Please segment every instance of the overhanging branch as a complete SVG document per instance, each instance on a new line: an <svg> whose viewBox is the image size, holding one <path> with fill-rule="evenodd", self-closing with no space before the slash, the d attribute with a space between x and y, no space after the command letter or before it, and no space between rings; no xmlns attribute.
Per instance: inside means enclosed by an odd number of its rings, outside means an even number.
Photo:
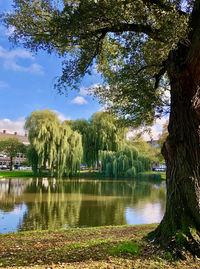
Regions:
<svg viewBox="0 0 200 269"><path fill-rule="evenodd" d="M158 65L153 64L151 65L146 65L142 67L139 69L138 70L135 74L136 75L137 75L142 71L149 68L154 67L158 67ZM161 65L160 66L161 68Z"/></svg>
<svg viewBox="0 0 200 269"><path fill-rule="evenodd" d="M165 63L162 69L160 69L160 71L156 74L154 75L155 81L154 89L155 88L156 90L159 86L160 81L163 75L165 74L166 70Z"/></svg>
<svg viewBox="0 0 200 269"><path fill-rule="evenodd" d="M136 24L132 23L134 24L119 23L118 25L102 28L96 30L90 33L92 34L97 33L95 34L101 33L105 35L110 32L111 33L120 33L128 31L138 33L143 33L147 35L153 39L153 40L162 42L166 41L160 36L160 34L159 30L155 29L148 25Z"/></svg>

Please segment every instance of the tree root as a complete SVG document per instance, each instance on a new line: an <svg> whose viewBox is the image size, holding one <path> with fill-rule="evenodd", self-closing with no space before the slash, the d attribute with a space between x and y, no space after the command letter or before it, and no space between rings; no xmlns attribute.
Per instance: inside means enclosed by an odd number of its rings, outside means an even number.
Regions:
<svg viewBox="0 0 200 269"><path fill-rule="evenodd" d="M148 243L153 245L157 247L158 249L163 250L167 253L170 253L173 260L186 260L188 256L193 256L193 258L200 258L200 240L199 231L195 231L195 230L184 233L181 231L176 231L176 233L172 235L173 234L166 234L164 235L159 228L148 234L145 238L145 239Z"/></svg>

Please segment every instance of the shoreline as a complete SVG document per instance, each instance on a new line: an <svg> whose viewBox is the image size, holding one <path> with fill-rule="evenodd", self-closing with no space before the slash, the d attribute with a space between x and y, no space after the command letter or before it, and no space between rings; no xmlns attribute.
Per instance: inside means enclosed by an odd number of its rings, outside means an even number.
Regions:
<svg viewBox="0 0 200 269"><path fill-rule="evenodd" d="M54 178L45 173L43 173L39 176L34 176L32 171L0 171L0 179L3 178L26 178L30 177L39 178L45 177L50 178ZM83 171L81 173L76 176L74 176L67 179L81 178L86 177L93 179L97 179L101 180L108 179L99 174L99 172L95 172L91 171L92 172L85 171L87 172ZM149 179L153 179L154 177L158 179L165 180L166 178L166 173L164 172L156 172L148 171L150 172L146 172L138 173L136 177L149 177ZM122 180L132 180L132 178L122 178ZM117 180L119 179L111 178L113 180Z"/></svg>

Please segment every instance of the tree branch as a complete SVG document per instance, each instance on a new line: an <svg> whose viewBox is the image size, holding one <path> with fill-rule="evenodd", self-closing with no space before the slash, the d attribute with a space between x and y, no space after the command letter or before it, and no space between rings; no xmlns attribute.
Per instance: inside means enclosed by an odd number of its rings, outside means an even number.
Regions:
<svg viewBox="0 0 200 269"><path fill-rule="evenodd" d="M166 71L165 62L164 65L162 69L160 69L160 71L156 74L154 75L155 81L154 89L157 89L159 87L159 83L163 75L164 75Z"/></svg>
<svg viewBox="0 0 200 269"><path fill-rule="evenodd" d="M165 11L169 11L169 12L173 10L174 9L170 6L165 4L163 1L159 0L142 0L145 5L149 6L149 4L154 5L161 9ZM185 15L187 14L183 11L179 9L178 11L180 15Z"/></svg>
<svg viewBox="0 0 200 269"><path fill-rule="evenodd" d="M107 27L100 29L95 30L92 34L97 33L101 33L105 35L110 32L111 33L119 33L128 31L138 33L143 33L147 35L153 39L153 40L162 42L166 41L160 36L159 35L159 30L155 29L148 25L136 24L133 23L133 24L120 23L119 25Z"/></svg>
<svg viewBox="0 0 200 269"><path fill-rule="evenodd" d="M135 74L136 75L137 75L142 71L148 68L155 67L161 66L160 67L162 66L153 64L151 65L146 65L142 67L139 69L138 70Z"/></svg>

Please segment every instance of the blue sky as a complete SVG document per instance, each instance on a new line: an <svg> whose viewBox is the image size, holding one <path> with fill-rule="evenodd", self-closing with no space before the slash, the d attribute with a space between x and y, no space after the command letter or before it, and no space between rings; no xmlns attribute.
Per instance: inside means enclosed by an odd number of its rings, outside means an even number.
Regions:
<svg viewBox="0 0 200 269"><path fill-rule="evenodd" d="M69 92L67 97L63 95L58 95L53 88L53 84L55 77L61 74L61 65L62 59L60 59L55 55L49 55L44 51L40 51L37 55L33 55L28 51L22 48L15 47L8 41L9 31L0 24L0 110L0 131L6 129L11 132L17 131L21 133L23 130L24 118L30 115L30 113L36 109L40 110L48 108L49 109L57 112L60 120L84 118L86 119L90 118L93 114L101 109L97 99L86 95L86 91L84 89L96 83L100 82L100 75L94 73L93 76L87 76L83 81L80 87L80 93L74 90ZM9 10L11 9L12 0L0 0L0 11Z"/></svg>
<svg viewBox="0 0 200 269"><path fill-rule="evenodd" d="M24 134L23 125L24 127L25 118L31 114L35 109L42 110L47 108L56 112L60 120L70 119L74 120L80 118L89 119L93 113L99 111L102 107L98 102L98 100L90 96L86 95L86 89L93 85L101 82L100 75L94 72L93 76L88 76L83 80L79 91L69 91L68 96L58 95L53 88L53 84L55 77L61 75L61 65L62 59L60 59L55 55L49 55L44 51L40 51L37 55L33 55L28 51L22 48L12 46L12 44L8 42L9 31L0 24L0 111L0 132L4 129L11 133L16 131L20 134ZM162 132L162 125L166 122L166 118L160 118L152 128L152 138L156 138L158 133ZM12 10L11 9L12 0L0 0L0 12ZM145 140L150 139L146 135Z"/></svg>

